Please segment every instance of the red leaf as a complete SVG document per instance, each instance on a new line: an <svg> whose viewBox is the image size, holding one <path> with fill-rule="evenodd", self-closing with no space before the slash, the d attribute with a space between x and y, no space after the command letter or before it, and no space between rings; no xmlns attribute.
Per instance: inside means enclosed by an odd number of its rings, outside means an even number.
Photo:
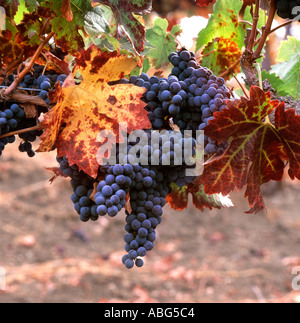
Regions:
<svg viewBox="0 0 300 323"><path fill-rule="evenodd" d="M296 178L300 180L300 127L300 116L296 115L295 110L293 109L284 110L284 105L282 104L276 111L275 117L275 121L277 129L280 135L283 139L284 148L288 156L289 162L289 175L292 179Z"/></svg>
<svg viewBox="0 0 300 323"><path fill-rule="evenodd" d="M71 8L71 4L70 0L63 0L62 9L63 17L65 17L70 23L73 19L73 13Z"/></svg>
<svg viewBox="0 0 300 323"><path fill-rule="evenodd" d="M177 186L174 182L171 186L173 191L167 196L166 200L172 209L180 211L188 207L188 195L191 194L192 196L192 201L194 206L202 211L206 208L208 208L211 210L214 208L229 207L233 206L233 205L230 199L221 195L209 195L204 192L204 187L199 181L195 180L194 182L189 184L186 186L181 188Z"/></svg>
<svg viewBox="0 0 300 323"><path fill-rule="evenodd" d="M196 4L201 7L203 7L207 6L214 1L212 0L196 0Z"/></svg>
<svg viewBox="0 0 300 323"><path fill-rule="evenodd" d="M221 143L229 140L229 146L222 156L211 159L206 163L201 180L207 194L221 193L226 195L235 189L240 190L246 185L245 195L248 199L251 208L247 213L256 213L264 209L264 204L259 186L271 180L280 181L282 178L286 159L290 162L289 174L292 179L295 177L300 178L300 116L296 116L293 110L284 111L284 103L279 105L279 101L271 101L270 92L266 93L257 87L250 87L250 100L243 98L239 100L227 101L228 108L214 114L214 118L205 129L205 135ZM276 109L276 115L275 128L268 120L268 115Z"/></svg>

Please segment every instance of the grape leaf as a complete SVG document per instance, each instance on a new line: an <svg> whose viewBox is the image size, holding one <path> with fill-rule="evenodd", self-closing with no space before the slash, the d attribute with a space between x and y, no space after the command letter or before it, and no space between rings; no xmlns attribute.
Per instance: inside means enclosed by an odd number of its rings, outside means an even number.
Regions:
<svg viewBox="0 0 300 323"><path fill-rule="evenodd" d="M74 0L70 1L62 0L53 1L45 0L43 3L43 7L48 10L48 15L51 20L52 28L55 33L55 39L57 44L65 51L77 57L84 47L84 42L82 37L78 31L82 30L89 32L92 28L93 32L93 36L98 35L105 32L109 32L109 25L104 16L101 8L93 8L90 1L82 0Z"/></svg>
<svg viewBox="0 0 300 323"><path fill-rule="evenodd" d="M250 90L250 99L232 100L227 101L228 108L214 114L215 119L209 122L208 126L204 129L206 135L219 143L229 141L229 146L222 156L213 158L206 163L200 182L204 185L205 193L210 194L221 193L225 196L235 189L240 190L246 185L245 197L247 197L251 208L247 213L256 213L265 208L260 189L261 185L271 180L281 181L286 161L290 161L289 172L291 178L300 178L300 116L296 116L294 110L284 111L284 104L277 101L272 101L270 92L265 93L260 88L253 86ZM268 115L275 110L275 127L268 121Z"/></svg>
<svg viewBox="0 0 300 323"><path fill-rule="evenodd" d="M278 86L278 91L285 92L289 95L296 99L300 99L300 41L293 37L288 37L288 39L282 42L279 51L277 59L279 63L271 67L271 73L275 73L283 82Z"/></svg>
<svg viewBox="0 0 300 323"><path fill-rule="evenodd" d="M151 124L147 116L148 112L144 109L146 104L140 99L146 90L130 84L119 84L111 86L107 83L117 81L129 73L137 64L135 60L124 55L120 55L115 52L102 52L94 45L84 52L78 60L73 73L80 72L83 80L79 86L73 85L61 89L57 104L46 114L41 125L45 127L45 131L41 138L42 142L38 151L50 151L56 145L58 158L66 155L71 165L77 164L79 168L96 179L99 167L97 155L98 150L105 140L100 140L98 135L101 130L109 130L116 134L118 141L119 124L123 122L127 123L128 132L138 129L146 129L151 128Z"/></svg>
<svg viewBox="0 0 300 323"><path fill-rule="evenodd" d="M134 15L144 15L148 13L152 10L152 0L137 0L133 1L123 0L93 0L92 3L93 6L100 4L106 5L110 7L115 16L118 28L117 37L120 38L124 34L127 36L135 50L140 53L143 52L144 47L145 31L144 27Z"/></svg>
<svg viewBox="0 0 300 323"><path fill-rule="evenodd" d="M210 17L207 26L199 32L196 42L196 51L197 51L218 37L231 38L237 45L241 50L244 45L244 39L246 35L246 25L239 21L239 12L243 4L241 0L237 0L233 1L229 0L218 0L214 6L214 13ZM258 24L258 29L264 24L265 18L265 12L261 9ZM248 21L252 21L252 17L250 13L250 9L248 6L245 10L244 20Z"/></svg>
<svg viewBox="0 0 300 323"><path fill-rule="evenodd" d="M202 53L201 65L207 67L216 75L218 75L224 72L241 57L241 52L234 40L233 42L234 35L229 38L219 37L205 47ZM237 66L234 72L237 73L240 71L240 66ZM228 76L224 78L227 80L230 77Z"/></svg>
<svg viewBox="0 0 300 323"><path fill-rule="evenodd" d="M7 19L7 27L5 31L0 32L0 67L3 66L5 67L15 60L26 60L27 58L32 56L40 44L40 40L39 33L42 27L43 23L40 19L41 15L37 12L33 14L25 14L21 24L16 26L11 19Z"/></svg>
<svg viewBox="0 0 300 323"><path fill-rule="evenodd" d="M177 46L176 37L183 31L179 25L174 25L170 32L167 31L169 23L168 23L167 19L157 18L154 22L154 26L146 31L146 39L154 48L149 51L146 56L152 63L156 69L158 69L165 65L169 64L168 56L172 52L176 51Z"/></svg>
<svg viewBox="0 0 300 323"><path fill-rule="evenodd" d="M71 3L70 1L72 0L63 0L62 8L61 12L62 10L63 17L67 19L68 22L71 22L72 21L74 16L73 15L72 9L71 7Z"/></svg>
<svg viewBox="0 0 300 323"><path fill-rule="evenodd" d="M295 55L292 58L286 62L279 63L275 65L273 65L271 69L271 73L275 73L284 83L280 86L279 90L284 91L294 98L299 100L300 96L300 53Z"/></svg>
<svg viewBox="0 0 300 323"><path fill-rule="evenodd" d="M201 7L203 7L207 6L214 1L212 0L196 0L196 4Z"/></svg>
<svg viewBox="0 0 300 323"><path fill-rule="evenodd" d="M38 7L39 6L39 2L35 0L25 0L26 7L27 7L30 13L34 12Z"/></svg>
<svg viewBox="0 0 300 323"><path fill-rule="evenodd" d="M22 21L23 18L25 13L28 13L28 9L27 8L24 0L20 0L19 3L18 11L17 12L15 16L14 17L14 21L17 25L18 24Z"/></svg>
<svg viewBox="0 0 300 323"><path fill-rule="evenodd" d="M200 181L195 181L181 188L177 186L177 185L173 183L171 184L172 192L167 196L166 200L172 209L180 211L188 207L188 197L190 193L192 196L192 201L194 206L202 211L206 208L212 209L214 208L231 207L233 206L232 202L229 197L225 197L220 194L209 195L205 193L203 185L198 182Z"/></svg>
<svg viewBox="0 0 300 323"><path fill-rule="evenodd" d="M278 51L277 62L284 62L289 60L296 54L300 54L300 40L295 37L289 36L287 36L287 40L282 41L280 44L279 50Z"/></svg>
<svg viewBox="0 0 300 323"><path fill-rule="evenodd" d="M264 80L268 79L270 83L271 86L275 89L276 89L278 95L283 96L287 96L288 94L287 92L282 89L286 86L285 85L284 81L274 74L269 72L267 72L264 70L262 70L262 80Z"/></svg>

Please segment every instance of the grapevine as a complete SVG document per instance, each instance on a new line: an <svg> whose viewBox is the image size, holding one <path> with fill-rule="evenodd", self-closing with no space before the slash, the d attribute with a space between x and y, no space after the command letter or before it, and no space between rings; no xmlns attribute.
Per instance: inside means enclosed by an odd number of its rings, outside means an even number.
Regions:
<svg viewBox="0 0 300 323"><path fill-rule="evenodd" d="M126 268L143 267L144 259L155 246L159 225L167 215L164 211L166 205L181 211L188 203L180 203L180 197L192 195L194 206L201 210L232 206L229 195L232 191L246 188L245 192L250 208L249 213L258 213L265 209L260 186L272 180L281 181L286 168L290 178L300 180L300 139L298 130L300 125L299 40L292 36L284 42L278 54L278 64L264 74L257 68L270 35L290 24L297 24L299 1L266 0L262 10L262 1L240 1L216 0L207 25L197 36L196 51L185 47L176 39L181 33L180 25L169 28L167 20L157 18L152 28L146 29L143 21L135 17L150 14L152 1L139 0L129 5L122 0L117 7L114 1L81 1L76 5L69 1L59 1L60 5L49 2L23 0L27 11L19 24L14 20L18 7L0 1L6 11L7 30L0 31L0 40L3 45L0 49L0 156L5 154L5 147L18 139L18 150L32 158L38 153L56 152L58 167L53 170L56 176L67 177L73 190L70 201L81 222L96 221L101 217L115 217L125 213L124 230L125 254L121 260ZM27 21L35 22L38 29L32 38ZM239 72L243 73L244 85L240 81L232 88L232 80L236 80ZM287 21L272 29L272 22L279 17ZM194 4L202 8L214 2L197 0ZM105 20L109 9L111 21ZM224 17L218 13L224 10ZM40 147L34 151L36 143ZM226 26L219 30L218 25Z"/></svg>

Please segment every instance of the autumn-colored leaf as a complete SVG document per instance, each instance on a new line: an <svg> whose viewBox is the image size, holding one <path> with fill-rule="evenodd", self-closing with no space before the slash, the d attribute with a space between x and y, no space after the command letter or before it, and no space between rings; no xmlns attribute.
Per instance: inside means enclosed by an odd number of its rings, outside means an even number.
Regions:
<svg viewBox="0 0 300 323"><path fill-rule="evenodd" d="M175 183L171 184L172 192L167 196L166 200L172 209L178 210L182 210L188 207L188 197L191 193L194 206L202 211L206 208L212 209L216 208L220 209L222 207L232 207L233 205L229 197L222 196L221 194L217 194L209 195L204 192L204 188L202 184L197 180L193 182L184 187L180 188Z"/></svg>
<svg viewBox="0 0 300 323"><path fill-rule="evenodd" d="M45 59L48 61L43 64L47 63L47 68L55 71L60 74L64 74L69 75L71 72L69 68L69 64L63 60L60 59L56 57L56 56L49 52L44 53L44 55Z"/></svg>
<svg viewBox="0 0 300 323"><path fill-rule="evenodd" d="M140 53L144 50L145 32L145 28L134 15L144 15L148 13L152 10L152 0L137 0L133 1L123 0L93 0L92 5L104 4L109 6L115 16L118 28L117 35L119 37L126 35L134 48Z"/></svg>
<svg viewBox="0 0 300 323"><path fill-rule="evenodd" d="M62 8L63 18L64 16L67 20L67 21L71 22L73 19L73 14L71 6L71 4L70 0L63 0Z"/></svg>
<svg viewBox="0 0 300 323"><path fill-rule="evenodd" d="M229 141L229 146L222 156L213 158L206 163L201 181L207 194L221 193L227 195L235 189L240 190L246 185L245 195L248 199L251 208L247 213L256 213L265 208L260 189L261 185L271 180L281 181L286 161L290 162L289 174L291 178L300 178L300 137L299 133L300 125L300 116L296 116L294 110L284 111L284 104L277 101L271 101L271 94L263 92L260 88L253 86L250 90L250 100L246 99L227 101L228 108L214 114L214 118L205 129L206 135L219 143ZM276 109L276 117L275 126L268 122L268 115Z"/></svg>
<svg viewBox="0 0 300 323"><path fill-rule="evenodd" d="M275 115L275 119L276 127L281 138L283 143L284 148L288 156L289 162L289 174L292 179L296 178L300 180L300 127L300 116L296 114L295 109L289 109L285 111L283 103L276 111Z"/></svg>
<svg viewBox="0 0 300 323"><path fill-rule="evenodd" d="M11 63L16 60L22 61L32 56L40 44L40 36L39 34L43 24L42 19L41 21L42 13L38 11L32 14L25 14L22 21L19 25L15 25L14 21L10 20L7 21L7 30L0 32L0 67L2 66L6 67Z"/></svg>
<svg viewBox="0 0 300 323"><path fill-rule="evenodd" d="M5 30L7 31L2 31L2 35L0 37L0 67L4 67L4 68L19 57L23 56L24 52L21 45L15 41L14 42L15 38L11 30Z"/></svg>
<svg viewBox="0 0 300 323"><path fill-rule="evenodd" d="M215 75L219 75L223 73L241 57L241 52L238 46L234 40L233 34L231 38L218 37L212 42L207 45L204 49L202 53L202 57L201 64L203 66L209 67ZM240 73L240 65L238 65L234 71L236 73ZM224 78L227 80L230 77L228 76Z"/></svg>
<svg viewBox="0 0 300 323"><path fill-rule="evenodd" d="M244 41L247 34L247 25L243 22L239 20L239 13L241 8L242 2L239 0L235 1L229 0L217 0L213 8L213 12L209 19L207 26L205 28L201 29L196 40L196 51L204 47L218 37L231 38L237 45L240 50L245 46ZM257 28L260 29L265 23L265 11L260 9L258 24ZM250 7L246 7L244 15L244 21L252 21L253 19L250 11Z"/></svg>
<svg viewBox="0 0 300 323"><path fill-rule="evenodd" d="M207 6L215 0L196 0L196 4L201 7L203 7Z"/></svg>
<svg viewBox="0 0 300 323"><path fill-rule="evenodd" d="M99 165L97 161L97 151L104 142L104 139L100 140L97 136L101 130L111 130L116 136L118 142L119 127L120 123L126 122L128 131L151 128L151 124L147 116L146 105L141 99L145 90L130 84L119 84L111 86L107 83L116 81L129 74L136 65L136 61L132 58L112 52L101 52L94 44L80 56L73 72L80 72L83 80L80 84L62 88L56 105L46 114L42 123L45 129L39 151L50 151L56 142L58 158L67 155L70 165L77 164L80 170L95 178L97 177Z"/></svg>

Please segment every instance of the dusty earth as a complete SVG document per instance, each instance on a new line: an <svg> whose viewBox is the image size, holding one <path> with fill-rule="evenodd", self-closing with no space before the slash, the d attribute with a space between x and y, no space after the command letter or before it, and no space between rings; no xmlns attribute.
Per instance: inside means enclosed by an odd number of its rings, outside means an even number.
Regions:
<svg viewBox="0 0 300 323"><path fill-rule="evenodd" d="M16 151L16 144L6 149L0 163L0 266L4 267L6 274L6 291L0 292L0 303L41 302L131 302L177 302L181 303L222 302L300 302L300 291L293 291L291 283L293 279L292 268L300 265L300 184L286 180L280 185L270 183L264 190L268 212L253 216L244 213L248 207L242 193L233 193L232 198L237 207L202 213L191 206L184 212L175 212L166 207L155 248L148 256L144 267L127 270L120 261L123 254L124 212L114 219L104 218L95 223L81 223L73 210L70 185L67 179L58 179L50 186L48 181L51 175L44 167L56 166L54 154L42 154L33 159Z"/></svg>

